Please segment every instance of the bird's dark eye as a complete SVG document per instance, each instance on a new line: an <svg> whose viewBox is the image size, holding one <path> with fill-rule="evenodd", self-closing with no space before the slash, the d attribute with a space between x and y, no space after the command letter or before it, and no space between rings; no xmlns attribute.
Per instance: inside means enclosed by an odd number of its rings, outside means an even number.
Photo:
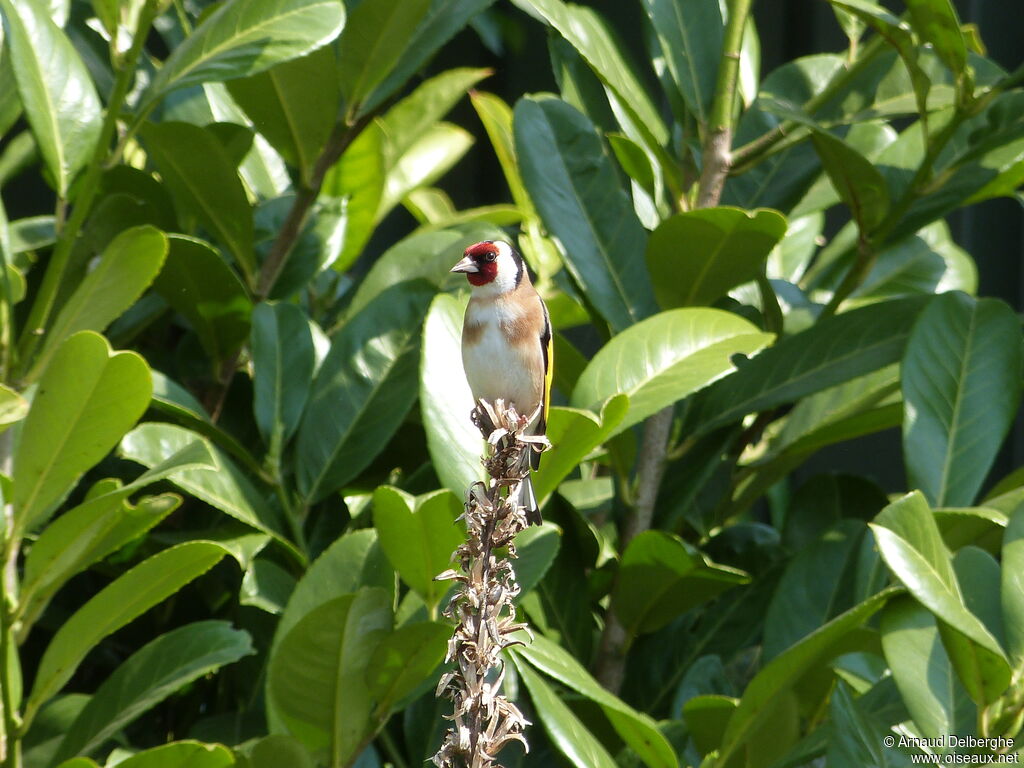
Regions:
<svg viewBox="0 0 1024 768"><path fill-rule="evenodd" d="M485 257L485 261L490 262L491 262L495 261L496 255L494 252L488 252Z"/></svg>

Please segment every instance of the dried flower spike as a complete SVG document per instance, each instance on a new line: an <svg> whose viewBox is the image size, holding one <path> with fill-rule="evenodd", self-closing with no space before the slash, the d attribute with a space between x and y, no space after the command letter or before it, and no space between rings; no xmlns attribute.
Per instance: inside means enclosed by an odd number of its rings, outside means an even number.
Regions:
<svg viewBox="0 0 1024 768"><path fill-rule="evenodd" d="M546 439L521 434L532 417L522 417L500 400L492 404L482 400L471 416L489 445L482 462L490 477L487 483L477 482L468 489L464 516L467 527L467 540L453 553L461 571L450 569L435 578L456 580L460 586L443 613L457 622L445 661L456 663L456 669L441 676L436 695L449 697L454 703L453 723L432 762L440 768L500 768L496 756L509 741L517 741L529 750L523 733L528 723L517 707L500 693L506 665L500 654L503 649L518 642L512 635L526 626L515 621L514 599L520 592L510 558L516 558L513 538L529 525L525 508L517 504L519 485L530 470L529 452L547 448ZM494 550L507 546L508 557L498 557Z"/></svg>

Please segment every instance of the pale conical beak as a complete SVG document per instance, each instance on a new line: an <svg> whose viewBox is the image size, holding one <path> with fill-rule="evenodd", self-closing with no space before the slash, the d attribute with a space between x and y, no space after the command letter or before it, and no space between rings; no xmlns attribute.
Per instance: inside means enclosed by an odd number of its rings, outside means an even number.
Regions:
<svg viewBox="0 0 1024 768"><path fill-rule="evenodd" d="M455 273L474 273L479 272L479 268L470 256L466 256L451 268L450 272Z"/></svg>

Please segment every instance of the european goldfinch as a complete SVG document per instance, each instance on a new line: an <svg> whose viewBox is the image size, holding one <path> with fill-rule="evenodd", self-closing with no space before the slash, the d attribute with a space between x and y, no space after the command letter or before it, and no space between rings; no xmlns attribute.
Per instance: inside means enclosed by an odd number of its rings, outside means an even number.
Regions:
<svg viewBox="0 0 1024 768"><path fill-rule="evenodd" d="M543 435L546 430L552 375L552 332L547 308L532 284L521 256L509 243L502 241L485 241L469 246L450 272L465 273L472 288L472 295L466 311L462 339L462 355L465 372L475 400L483 399L492 402L500 398L522 415L531 415L541 406L539 415L525 430L526 434ZM528 476L521 485L519 503L525 507L528 520L539 525L542 517ZM539 467L539 451L530 450L531 469Z"/></svg>

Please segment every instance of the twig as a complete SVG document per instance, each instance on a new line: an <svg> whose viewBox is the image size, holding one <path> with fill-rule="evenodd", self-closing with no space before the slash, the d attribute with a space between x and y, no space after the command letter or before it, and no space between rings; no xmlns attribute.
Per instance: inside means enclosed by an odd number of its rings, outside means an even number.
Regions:
<svg viewBox="0 0 1024 768"><path fill-rule="evenodd" d="M435 578L456 580L461 586L443 613L458 622L449 646L446 661L455 661L458 668L441 676L436 694L454 701L453 726L432 761L440 768L499 768L496 755L509 741L518 741L529 750L523 731L529 723L516 706L500 693L504 672L501 650L521 641L511 639L514 632L529 627L515 620L514 598L520 593L510 558L516 558L514 537L529 525L525 509L517 503L519 486L530 470L528 457L538 440L520 434L531 419L522 417L498 400L492 405L483 400L473 413L473 419L490 446L483 462L490 477L489 483L476 482L470 487L463 517L467 525L467 540L455 552L461 571L450 569ZM508 557L497 556L494 550L507 546Z"/></svg>

